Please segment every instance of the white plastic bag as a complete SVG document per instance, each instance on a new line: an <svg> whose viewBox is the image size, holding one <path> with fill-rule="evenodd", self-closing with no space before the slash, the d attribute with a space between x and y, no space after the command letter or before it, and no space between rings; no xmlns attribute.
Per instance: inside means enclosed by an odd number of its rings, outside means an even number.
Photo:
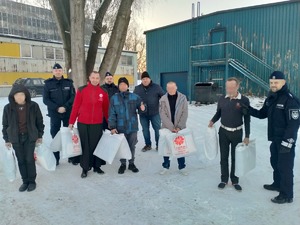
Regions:
<svg viewBox="0 0 300 225"><path fill-rule="evenodd" d="M71 129L67 127L61 127L60 131L61 135L62 145L61 158L68 158L78 156L82 154L82 150L80 140L79 134L77 129L75 128Z"/></svg>
<svg viewBox="0 0 300 225"><path fill-rule="evenodd" d="M61 151L62 149L62 143L61 132L60 130L52 140L49 147L52 152L54 152Z"/></svg>
<svg viewBox="0 0 300 225"><path fill-rule="evenodd" d="M169 158L172 154L172 153L169 147L168 147L166 138L168 137L166 136L173 133L168 129L164 128L159 130L159 134L158 151L159 155L164 156L168 156Z"/></svg>
<svg viewBox="0 0 300 225"><path fill-rule="evenodd" d="M17 167L17 161L15 153L13 149L11 148L9 149L5 149L3 155L3 168L6 178L11 182L15 180L16 179Z"/></svg>
<svg viewBox="0 0 300 225"><path fill-rule="evenodd" d="M172 156L176 158L184 157L194 152L196 152L196 147L193 138L191 130L188 128L184 128L186 129L181 130L177 133L172 133L168 135L167 136L166 138L168 146L170 149L172 153Z"/></svg>
<svg viewBox="0 0 300 225"><path fill-rule="evenodd" d="M100 158L109 163L110 164L112 163L118 151L123 140L124 138L125 140L124 134L113 134L113 136L109 130L106 130L103 134L99 142L98 143L96 148L93 154L99 158Z"/></svg>
<svg viewBox="0 0 300 225"><path fill-rule="evenodd" d="M45 145L41 144L42 145L37 146L35 150L36 154L36 162L45 169L49 171L55 171L56 167L56 160L54 155L53 152L46 148L45 149Z"/></svg>
<svg viewBox="0 0 300 225"><path fill-rule="evenodd" d="M206 157L210 160L214 160L216 157L218 153L219 148L218 137L217 131L215 127L214 126L212 127L208 127L206 132L204 136L204 149Z"/></svg>
<svg viewBox="0 0 300 225"><path fill-rule="evenodd" d="M117 152L116 156L114 157L117 158L122 159L126 159L130 160L132 158L132 154L128 143L126 137L125 139L125 135L124 138L123 138L118 151Z"/></svg>
<svg viewBox="0 0 300 225"><path fill-rule="evenodd" d="M243 143L239 143L236 148L235 153L235 175L239 177L242 176L243 176L255 168L256 162L256 145L255 140L250 140L250 142L247 146Z"/></svg>

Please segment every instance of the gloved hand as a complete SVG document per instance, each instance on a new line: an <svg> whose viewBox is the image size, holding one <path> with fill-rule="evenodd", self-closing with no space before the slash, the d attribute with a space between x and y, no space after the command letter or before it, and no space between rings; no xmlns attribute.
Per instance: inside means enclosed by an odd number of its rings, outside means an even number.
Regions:
<svg viewBox="0 0 300 225"><path fill-rule="evenodd" d="M292 147L293 147L294 140L292 139L288 139L290 140L282 140L281 144L279 148L279 153L288 153L290 152Z"/></svg>

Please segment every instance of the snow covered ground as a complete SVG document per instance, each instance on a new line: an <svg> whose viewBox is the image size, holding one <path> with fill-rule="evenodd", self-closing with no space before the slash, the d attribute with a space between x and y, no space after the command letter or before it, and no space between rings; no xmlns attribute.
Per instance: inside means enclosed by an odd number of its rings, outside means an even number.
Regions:
<svg viewBox="0 0 300 225"><path fill-rule="evenodd" d="M100 175L90 172L85 180L80 178L81 168L62 161L55 172L48 172L37 166L37 190L31 193L23 193L17 192L21 182L19 177L12 183L8 182L4 176L3 172L0 172L0 225L6 225L72 225L124 225L167 225L184 224L207 225L211 224L234 225L256 225L260 224L271 225L281 224L300 225L300 174L299 143L296 151L294 188L295 194L294 203L281 205L271 203L270 199L279 193L267 191L262 188L263 184L272 182L272 171L269 161L269 143L267 139L267 121L252 118L251 129L251 138L255 138L257 142L257 167L245 176L240 178L240 183L243 188L241 193L234 190L231 185L222 190L218 190L217 186L220 180L219 156L213 162L206 159L203 150L203 137L209 120L215 112L216 105L199 106L190 106L188 124L196 136L198 150L197 154L187 157L186 162L189 175L185 176L178 173L177 162L173 161L168 175L158 175L161 168L162 159L155 150L144 153L140 151L144 144L141 130L139 134L139 140L136 153L136 164L140 171L137 175L127 170L124 175L116 174L120 163L116 161L111 165L102 166L106 175ZM45 145L51 142L49 120L46 116L46 108L40 97L34 99L41 107L46 125L44 139ZM0 98L0 113L1 119L4 106L7 102L7 98ZM251 98L251 104L260 107L263 99ZM2 139L0 143L1 151L5 150Z"/></svg>

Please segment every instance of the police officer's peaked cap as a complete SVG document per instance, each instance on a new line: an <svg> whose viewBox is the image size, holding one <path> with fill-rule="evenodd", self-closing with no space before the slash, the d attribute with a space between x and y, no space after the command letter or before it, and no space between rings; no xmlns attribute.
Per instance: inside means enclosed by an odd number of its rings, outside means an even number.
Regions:
<svg viewBox="0 0 300 225"><path fill-rule="evenodd" d="M270 75L269 79L285 79L285 75L280 71L275 71Z"/></svg>
<svg viewBox="0 0 300 225"><path fill-rule="evenodd" d="M106 72L105 77L109 76L113 76L110 72Z"/></svg>
<svg viewBox="0 0 300 225"><path fill-rule="evenodd" d="M53 69L62 69L62 66L60 64L56 63L55 63L53 67Z"/></svg>

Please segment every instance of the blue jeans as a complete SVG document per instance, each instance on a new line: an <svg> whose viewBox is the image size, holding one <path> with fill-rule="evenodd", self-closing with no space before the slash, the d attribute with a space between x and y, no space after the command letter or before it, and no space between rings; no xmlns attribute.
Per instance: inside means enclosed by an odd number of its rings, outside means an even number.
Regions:
<svg viewBox="0 0 300 225"><path fill-rule="evenodd" d="M178 169L180 170L185 168L186 167L185 162L185 157L180 157L182 158L177 158L178 164ZM170 161L169 157L163 157L164 161L162 165L163 167L164 168L169 169L170 165Z"/></svg>
<svg viewBox="0 0 300 225"><path fill-rule="evenodd" d="M159 131L161 127L161 120L159 114L156 115L152 116L147 116L141 115L140 117L140 121L142 128L144 138L145 142L145 145L150 146L151 146L151 139L149 127L150 127L150 121L153 129L154 129L155 135L156 146L158 146L159 135Z"/></svg>

